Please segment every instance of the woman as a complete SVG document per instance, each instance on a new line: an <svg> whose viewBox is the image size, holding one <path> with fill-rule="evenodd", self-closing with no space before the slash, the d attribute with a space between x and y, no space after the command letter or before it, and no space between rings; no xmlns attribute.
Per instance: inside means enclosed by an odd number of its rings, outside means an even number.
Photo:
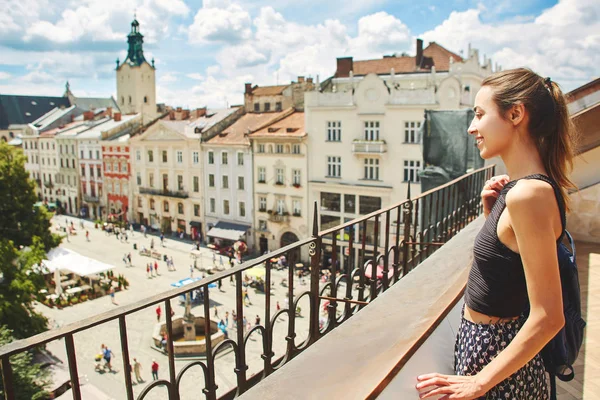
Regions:
<svg viewBox="0 0 600 400"><path fill-rule="evenodd" d="M574 129L569 117L565 99L557 84L526 69L514 69L493 74L484 80L475 100L475 115L468 132L474 135L482 158L487 159L500 155L506 166L508 175L494 177L487 181L481 193L486 220L474 243L474 258L465 293L465 304L455 346L455 375L429 374L419 376L417 386L421 399L443 394L442 399L545 399L549 397L543 362L539 353L564 325L561 288L557 256L556 247L564 232L565 217L569 201L567 189L575 187L567 175L572 166Z"/></svg>

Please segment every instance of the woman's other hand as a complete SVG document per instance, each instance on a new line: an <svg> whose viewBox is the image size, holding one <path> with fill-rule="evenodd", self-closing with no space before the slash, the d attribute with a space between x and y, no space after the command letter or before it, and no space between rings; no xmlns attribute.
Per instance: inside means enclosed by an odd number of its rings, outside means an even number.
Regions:
<svg viewBox="0 0 600 400"><path fill-rule="evenodd" d="M481 200L482 198L484 216L487 218L501 191L504 187L510 180L509 175L499 175L491 178L485 183L483 188L481 192Z"/></svg>

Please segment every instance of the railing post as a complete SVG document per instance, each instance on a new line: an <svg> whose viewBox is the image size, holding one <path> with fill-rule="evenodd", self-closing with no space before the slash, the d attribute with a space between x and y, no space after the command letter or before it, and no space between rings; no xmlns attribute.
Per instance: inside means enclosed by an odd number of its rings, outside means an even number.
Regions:
<svg viewBox="0 0 600 400"><path fill-rule="evenodd" d="M119 318L120 338L121 342L122 358L123 364L126 389L127 396L127 400L133 400L134 398L132 385L131 370L131 365L128 347L127 333L126 328L126 323L125 316L121 315Z"/></svg>
<svg viewBox="0 0 600 400"><path fill-rule="evenodd" d="M204 326L206 349L206 355L207 377L203 391L207 400L216 400L216 394L217 386L215 382L214 365L214 358L212 352L212 335L210 315L210 300L208 284L201 286L204 294Z"/></svg>
<svg viewBox="0 0 600 400"><path fill-rule="evenodd" d="M3 385L5 397L5 400L15 400L15 394L13 384L13 378L12 367L10 363L10 356L6 356L1 359L2 365Z"/></svg>
<svg viewBox="0 0 600 400"><path fill-rule="evenodd" d="M311 281L310 296L311 304L310 313L309 344L315 343L319 338L319 305L320 301L319 296L319 275L320 269L321 247L322 239L319 235L318 230L318 214L317 203L315 200L314 204L313 227L312 235L315 240L309 244L309 254L311 258Z"/></svg>
<svg viewBox="0 0 600 400"><path fill-rule="evenodd" d="M173 336L172 321L172 310L171 306L170 299L165 300L165 306L167 337L168 354L169 372L171 386L170 388L174 396L174 400L179 400L179 393L177 389L177 385L174 354Z"/></svg>
<svg viewBox="0 0 600 400"><path fill-rule="evenodd" d="M69 368L71 383L71 388L73 396L73 400L82 400L80 389L78 373L77 368L77 364L74 343L72 334L67 334L65 337L65 342L67 353L68 364Z"/></svg>
<svg viewBox="0 0 600 400"><path fill-rule="evenodd" d="M410 198L410 182L408 182L407 196L407 200L404 204L404 217L404 229L403 252L403 258L402 262L403 266L403 276L409 272L408 265L408 255L410 236L411 213L412 211L412 201Z"/></svg>
<svg viewBox="0 0 600 400"><path fill-rule="evenodd" d="M246 372L248 368L245 357L245 350L244 331L245 327L243 323L244 311L244 306L245 300L243 296L242 285L243 287L242 272L236 272L235 280L236 282L236 315L238 319L237 326L237 348L238 354L236 354L236 365L234 371L236 374L238 386L237 395L242 395L247 389L247 379ZM214 359L211 360L213 370L211 379L214 381ZM215 383L215 394L217 387Z"/></svg>

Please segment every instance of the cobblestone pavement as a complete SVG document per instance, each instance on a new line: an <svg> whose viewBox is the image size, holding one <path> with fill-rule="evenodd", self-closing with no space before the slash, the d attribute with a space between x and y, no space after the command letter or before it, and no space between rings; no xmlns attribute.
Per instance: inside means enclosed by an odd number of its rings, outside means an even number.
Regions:
<svg viewBox="0 0 600 400"><path fill-rule="evenodd" d="M115 265L114 274L124 274L131 284L127 290L116 293L116 302L120 305L129 304L170 289L172 283L189 276L193 260L189 257L192 246L186 243L165 239L165 247L161 248L159 239L154 237L155 249L173 258L177 271L167 271L165 262L159 261L159 277L147 278L145 266L151 259L133 250L133 243L137 243L138 251L143 246L150 247L151 235L146 238L137 231L128 243L122 243L113 235L109 236L86 220L83 233L79 226L79 220L71 217L78 233L60 245L88 257ZM106 395L106 399L125 399L124 370L119 337L118 321L114 321L74 334L77 357L78 369L82 384L97 388ZM135 398L151 380L150 366L153 358L160 364L159 377L168 379L168 356L151 347L151 335L156 322L155 305L130 315L126 318L130 357L135 357L142 365L142 376L146 382L134 386ZM112 304L109 295L59 310L37 304L36 308L50 319L50 327L61 326L119 307ZM215 373L219 396L236 385L233 352L225 352L217 357ZM205 382L199 367L191 367L182 379L180 390L182 400L199 398ZM227 278L223 283L223 293L215 288L210 291L211 303L218 306L219 316L224 316L225 312L235 309L234 287ZM249 377L263 368L261 337L255 332L248 342L246 357ZM285 308L287 289L279 284L287 274L287 270L272 272L273 288L271 316L275 312L276 302ZM114 357L112 362L115 372L100 373L94 371L94 355L98 354L103 343L113 351ZM264 324L264 294L255 293L251 288L249 293L253 304L244 308L244 314L253 325L257 314ZM286 347L287 317L280 317L274 327L274 347L275 357L283 355ZM49 343L47 348L66 365L66 352L63 339ZM308 318L296 318L296 343L301 343L308 333ZM166 388L155 388L145 399L167 399ZM202 259L197 265L212 265L212 251L201 247ZM176 315L182 315L185 308L174 299L172 305ZM124 254L131 252L133 267L126 267L122 259ZM65 217L59 216L53 220L53 229L65 225ZM176 371L180 371L191 360L176 360ZM304 296L299 304L303 310L309 311L308 296ZM229 337L236 340L236 334L230 317ZM191 309L195 315L203 315L203 306L197 306ZM305 286L299 285L296 294L309 288L308 278ZM90 231L90 243L85 240L85 230ZM227 257L222 259L227 265ZM195 276L201 272L195 271Z"/></svg>

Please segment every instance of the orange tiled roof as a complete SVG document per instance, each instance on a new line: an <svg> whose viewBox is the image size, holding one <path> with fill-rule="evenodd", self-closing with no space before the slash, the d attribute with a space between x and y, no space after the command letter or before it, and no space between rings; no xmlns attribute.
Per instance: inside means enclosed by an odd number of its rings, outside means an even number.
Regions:
<svg viewBox="0 0 600 400"><path fill-rule="evenodd" d="M271 124L264 126L260 129L252 133L251 136L255 138L289 137L302 137L306 135L305 128L304 112L294 111L283 118L278 120Z"/></svg>
<svg viewBox="0 0 600 400"><path fill-rule="evenodd" d="M284 115L285 111L281 112L257 113L248 113L244 115L233 124L206 142L207 144L230 145L249 145L250 143L248 137L244 136L244 133L251 132L272 121L277 120L280 116Z"/></svg>
<svg viewBox="0 0 600 400"><path fill-rule="evenodd" d="M291 85L278 85L276 86L271 86L257 87L252 89L252 95L262 96L266 96L279 95L288 87Z"/></svg>
<svg viewBox="0 0 600 400"><path fill-rule="evenodd" d="M395 73L409 73L419 71L416 67L416 56L402 56L400 57L386 57L381 59L357 61L353 61L353 72L354 76L365 75L369 73L382 74L389 74L392 67ZM455 62L463 61L462 57L446 49L435 42L431 42L423 51L423 56L432 58L437 71L449 71L449 58L452 57Z"/></svg>

